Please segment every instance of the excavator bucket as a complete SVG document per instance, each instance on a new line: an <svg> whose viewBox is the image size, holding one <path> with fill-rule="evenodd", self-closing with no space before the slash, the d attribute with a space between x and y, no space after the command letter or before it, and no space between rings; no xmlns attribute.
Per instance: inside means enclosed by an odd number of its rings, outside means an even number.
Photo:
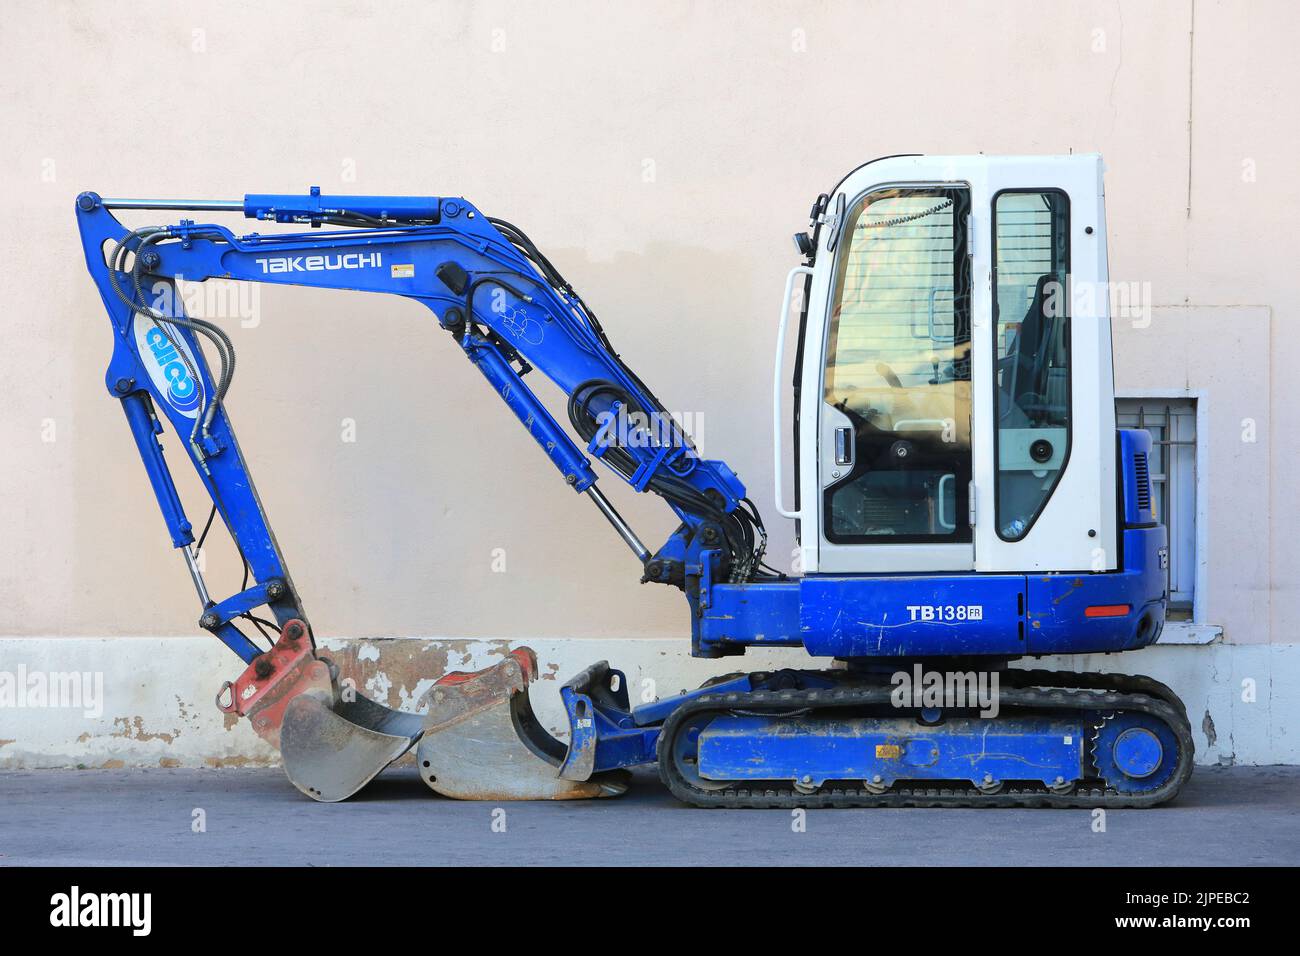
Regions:
<svg viewBox="0 0 1300 956"><path fill-rule="evenodd" d="M358 694L351 701L335 700L332 704L313 694L298 695L287 707L281 731L281 751L285 772L297 788L320 802L338 802L354 794L391 763L409 750L421 736L421 721L418 715L395 711Z"/></svg>
<svg viewBox="0 0 1300 956"><path fill-rule="evenodd" d="M442 677L422 700L430 707L427 716L390 709L349 688L341 689L336 665L316 653L303 621L290 621L272 649L258 657L234 683L226 682L216 700L223 712L249 717L255 731L280 751L287 776L300 791L320 802L338 802L351 796L419 742L417 759L422 779L441 794L462 799L570 799L621 794L627 787L623 774L597 774L584 781L561 780L558 774L567 749L540 726L528 701L527 686L537 675L536 657L531 649L521 648L499 664L476 673L455 672Z"/></svg>
<svg viewBox="0 0 1300 956"><path fill-rule="evenodd" d="M559 773L569 748L549 734L533 714L527 687L537 676L536 656L530 648L520 648L496 665L478 672L446 674L422 699L428 707L416 756L422 779L439 794L460 799L525 800L583 799L619 795L627 790L628 776L620 771L592 774L581 780L562 779Z"/></svg>
<svg viewBox="0 0 1300 956"><path fill-rule="evenodd" d="M247 716L257 734L279 749L288 778L301 791L319 802L337 802L354 794L392 762L409 750L421 736L422 722L420 716L396 711L375 702L349 688L340 689L337 668L329 658L317 656L302 621L289 621L272 650L260 655L234 683L227 682L217 696L218 707L227 713Z"/></svg>

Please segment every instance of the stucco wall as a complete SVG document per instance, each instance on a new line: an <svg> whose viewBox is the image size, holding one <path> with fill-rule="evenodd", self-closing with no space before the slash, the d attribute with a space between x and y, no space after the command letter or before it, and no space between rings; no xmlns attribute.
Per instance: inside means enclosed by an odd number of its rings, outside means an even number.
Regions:
<svg viewBox="0 0 1300 956"><path fill-rule="evenodd" d="M203 766L220 767L273 764L280 756L254 734L250 722L222 714L212 703L222 675L233 677L228 651L205 636L150 638L84 638L52 640L0 639L0 769ZM1299 764L1300 644L1238 645L1216 643L1208 646L1154 646L1126 654L1024 660L1022 666L1091 672L1140 672L1167 683L1188 708L1197 764ZM567 740L568 724L557 687L598 659L606 658L625 674L634 704L670 695L736 669L736 659L705 661L689 657L686 642L670 638L622 638L606 640L529 639L541 667L529 694L536 716L552 734ZM498 663L513 645L506 641L398 639L325 641L324 648L361 692L395 709L414 712L435 678L447 670L477 670ZM747 654L743 664L754 671L789 666L790 653L768 648Z"/></svg>
<svg viewBox="0 0 1300 956"><path fill-rule="evenodd" d="M1298 8L1290 2L1195 2L1183 1L1141 3L395 3L31 3L8 8L0 35L0 239L5 333L0 634L23 637L182 634L198 614L185 568L169 546L120 412L102 386L110 329L82 263L71 203L82 188L113 195L222 198L320 185L327 191L458 194L526 228L598 311L619 349L671 408L702 417L705 451L729 460L762 504L770 500L769 389L775 303L811 198L864 159L893 152L1101 152L1106 156L1111 278L1149 284L1156 309L1149 328L1117 328L1119 390L1202 388L1209 420L1208 611L1232 642L1281 641L1295 631L1300 538L1299 469L1288 411L1300 349L1291 231L1300 192L1294 170ZM254 301L256 326L228 323L241 361L229 407L315 627L325 636L686 637L685 607L675 591L637 586L638 567L587 502L570 493L419 306L380 297L262 287ZM603 483L646 540L657 545L673 526L664 508ZM239 585L232 555L214 547L208 565L214 588ZM790 531L772 519L775 554L789 553ZM1244 417L1261 425L1254 446L1239 440ZM505 549L505 573L492 570L495 548ZM355 421L356 442L342 441L345 418Z"/></svg>

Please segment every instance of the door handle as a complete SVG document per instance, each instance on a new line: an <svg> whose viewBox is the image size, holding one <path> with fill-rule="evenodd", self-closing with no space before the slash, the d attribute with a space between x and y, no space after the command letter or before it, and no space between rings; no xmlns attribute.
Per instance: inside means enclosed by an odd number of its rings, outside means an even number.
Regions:
<svg viewBox="0 0 1300 956"><path fill-rule="evenodd" d="M834 436L834 449L835 465L840 466L852 466L854 459L854 445L851 426L840 426L835 429Z"/></svg>
<svg viewBox="0 0 1300 956"><path fill-rule="evenodd" d="M951 521L946 517L945 498L945 488L949 485L955 486L955 475L950 473L942 476L938 484L937 492L938 498L938 513L937 517L939 525L948 532L956 529L955 514Z"/></svg>

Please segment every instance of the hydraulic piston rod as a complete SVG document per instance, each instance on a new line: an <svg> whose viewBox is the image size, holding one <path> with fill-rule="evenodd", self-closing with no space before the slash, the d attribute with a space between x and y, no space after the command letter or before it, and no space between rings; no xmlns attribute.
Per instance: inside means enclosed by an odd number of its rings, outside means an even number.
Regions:
<svg viewBox="0 0 1300 956"><path fill-rule="evenodd" d="M212 602L195 555L188 546L180 548L184 556L185 561L200 600L201 605L206 609Z"/></svg>
<svg viewBox="0 0 1300 956"><path fill-rule="evenodd" d="M103 198L102 205L108 209L142 209L192 211L243 211L245 203L241 200L177 200L118 198Z"/></svg>
<svg viewBox="0 0 1300 956"><path fill-rule="evenodd" d="M643 563L651 557L651 553L645 546L619 513L596 486L592 485L587 489L586 493L594 502L620 536Z"/></svg>

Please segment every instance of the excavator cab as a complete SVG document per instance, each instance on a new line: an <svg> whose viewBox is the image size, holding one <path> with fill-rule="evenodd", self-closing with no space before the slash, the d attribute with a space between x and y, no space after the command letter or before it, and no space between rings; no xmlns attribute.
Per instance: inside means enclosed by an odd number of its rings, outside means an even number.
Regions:
<svg viewBox="0 0 1300 956"><path fill-rule="evenodd" d="M1100 156L1034 158L905 156L875 161L854 171L818 205L818 246L795 274L804 278L797 418L798 510L803 568L813 573L1097 572L1117 569L1120 554L1105 227Z"/></svg>

